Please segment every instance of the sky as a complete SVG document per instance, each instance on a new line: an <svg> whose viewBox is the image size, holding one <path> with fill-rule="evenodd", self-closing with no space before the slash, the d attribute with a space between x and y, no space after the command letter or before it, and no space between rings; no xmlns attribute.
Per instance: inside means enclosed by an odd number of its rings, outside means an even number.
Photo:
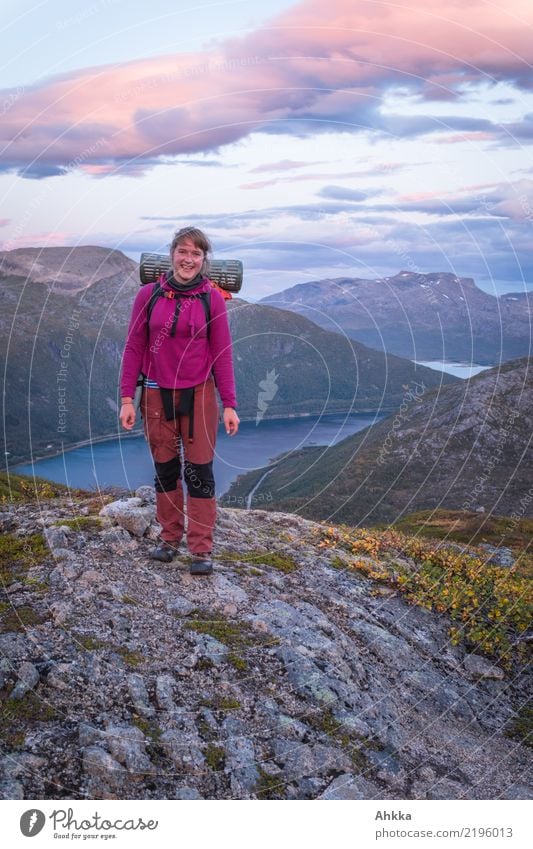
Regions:
<svg viewBox="0 0 533 849"><path fill-rule="evenodd" d="M101 245L118 249L137 260L143 250L166 252L174 231L190 223L203 228L214 243L214 257L242 259L245 269L244 297L256 299L309 280L342 277L378 278L401 271L446 272L470 278L490 294L533 289L533 3L529 0L301 0L199 2L118 0L3 1L0 91L0 250L32 246Z"/></svg>

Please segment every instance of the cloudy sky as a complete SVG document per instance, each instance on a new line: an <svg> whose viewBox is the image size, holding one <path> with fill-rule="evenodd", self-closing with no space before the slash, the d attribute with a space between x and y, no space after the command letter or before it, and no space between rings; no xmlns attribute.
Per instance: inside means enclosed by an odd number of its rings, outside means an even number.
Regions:
<svg viewBox="0 0 533 849"><path fill-rule="evenodd" d="M252 0L209 2L114 0L3 0L0 111L0 247L4 250L32 246L95 244L118 248L137 260L142 250L166 250L174 229L191 222L206 229L215 246L215 256L242 258L246 269L246 295L256 298L301 282L332 276L385 277L402 270L445 271L472 278L489 293L533 289L533 5L530 0L270 0L268 5Z"/></svg>

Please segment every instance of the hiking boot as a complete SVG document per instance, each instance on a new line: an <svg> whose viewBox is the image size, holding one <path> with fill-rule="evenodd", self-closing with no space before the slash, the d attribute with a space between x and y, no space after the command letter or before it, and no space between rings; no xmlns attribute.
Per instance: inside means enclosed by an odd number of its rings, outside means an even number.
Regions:
<svg viewBox="0 0 533 849"><path fill-rule="evenodd" d="M178 552L177 549L180 542L171 543L163 540L151 553L151 558L159 561L168 563L171 562Z"/></svg>
<svg viewBox="0 0 533 849"><path fill-rule="evenodd" d="M190 575L207 575L213 573L213 563L210 552L203 554L195 554L190 565Z"/></svg>

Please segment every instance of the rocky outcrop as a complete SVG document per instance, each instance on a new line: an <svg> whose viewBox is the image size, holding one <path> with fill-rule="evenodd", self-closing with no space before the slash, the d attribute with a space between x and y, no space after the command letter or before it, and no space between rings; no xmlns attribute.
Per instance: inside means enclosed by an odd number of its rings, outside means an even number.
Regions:
<svg viewBox="0 0 533 849"><path fill-rule="evenodd" d="M533 797L529 749L506 733L527 698L528 677L520 664L504 671L497 663L449 642L447 617L413 605L363 575L339 567L339 551L317 547L317 524L280 512L220 510L217 526L215 572L207 579L189 575L186 551L170 565L149 560L151 539L123 526L121 513L150 506L150 491L136 494L137 501L107 506L99 518L94 497L85 504L59 500L7 508L14 538L26 542L25 565L13 566L5 586L0 651L2 745L0 763L0 785L3 798L304 799L480 799ZM38 549L35 535L44 531L49 552ZM153 523L147 533L157 536Z"/></svg>

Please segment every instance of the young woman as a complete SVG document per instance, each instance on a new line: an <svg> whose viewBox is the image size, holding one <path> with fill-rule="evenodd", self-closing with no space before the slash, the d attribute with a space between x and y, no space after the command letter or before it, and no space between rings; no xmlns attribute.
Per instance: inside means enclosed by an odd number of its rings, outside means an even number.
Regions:
<svg viewBox="0 0 533 849"><path fill-rule="evenodd" d="M165 562L172 561L184 533L184 499L181 481L182 471L187 489L187 543L193 558L190 569L192 574L209 574L212 570L213 531L216 517L215 481L213 475L213 461L219 415L215 389L215 383L224 407L223 420L227 434L233 436L238 432L239 419L235 411L236 401L231 339L224 296L207 278L210 243L201 230L189 226L176 232L171 245L172 273L161 280L160 296L151 301L154 285L146 285L141 288L134 302L122 364L120 422L125 429L131 430L136 417L133 398L139 373L144 375L141 409L145 433L155 465L156 515L161 527L161 542L152 553L152 558Z"/></svg>

